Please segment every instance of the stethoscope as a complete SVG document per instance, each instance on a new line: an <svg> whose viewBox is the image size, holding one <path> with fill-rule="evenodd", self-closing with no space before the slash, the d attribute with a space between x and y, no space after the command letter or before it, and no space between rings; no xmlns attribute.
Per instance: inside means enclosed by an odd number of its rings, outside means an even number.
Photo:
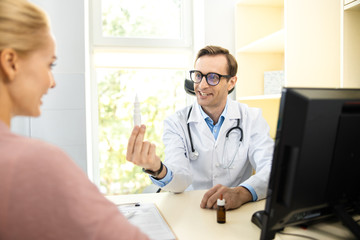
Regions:
<svg viewBox="0 0 360 240"><path fill-rule="evenodd" d="M191 152L189 154L190 160L197 160L199 156L199 153L195 150L193 145L191 133L189 123L187 123L187 129L188 131L191 148ZM243 138L243 131L241 127L240 126L240 119L237 119L237 126L233 127L227 131L226 136L225 144L226 144L230 134L232 131L237 129L240 131L240 135L239 142L242 142ZM235 157L236 153L231 161L227 164L224 163L224 158L222 164L223 168L230 168L233 162L234 162ZM187 121L189 120L190 114L192 110L192 107L190 107L187 117ZM224 148L225 150L225 147Z"/></svg>

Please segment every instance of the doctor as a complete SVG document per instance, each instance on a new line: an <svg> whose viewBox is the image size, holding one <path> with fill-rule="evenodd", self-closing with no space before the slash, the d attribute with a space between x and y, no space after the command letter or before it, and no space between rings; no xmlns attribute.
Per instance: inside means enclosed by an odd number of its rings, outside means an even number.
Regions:
<svg viewBox="0 0 360 240"><path fill-rule="evenodd" d="M129 140L126 159L143 168L145 172L149 173L153 182L164 190L178 193L187 190L209 189L205 194L200 204L201 208L216 208L216 202L221 193L226 201L225 209L235 209L247 202L265 198L271 166L274 143L269 134L269 127L262 115L260 110L232 100L228 96L228 91L235 87L236 82L237 64L235 59L228 50L217 46L207 46L198 52L195 62L195 68L190 73L190 77L194 84L197 101L193 104L177 112L165 120L163 139L165 147L165 159L163 164L155 152L155 145L144 140L145 126L135 126Z"/></svg>

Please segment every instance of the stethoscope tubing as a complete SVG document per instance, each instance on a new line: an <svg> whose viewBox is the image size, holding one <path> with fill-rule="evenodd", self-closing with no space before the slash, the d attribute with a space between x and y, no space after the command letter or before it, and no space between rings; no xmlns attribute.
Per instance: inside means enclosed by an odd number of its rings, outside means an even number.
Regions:
<svg viewBox="0 0 360 240"><path fill-rule="evenodd" d="M191 150L190 156L189 156L191 160L195 160L198 158L199 154L194 148L189 123L187 121L187 126L188 133L190 142ZM226 136L227 139L228 137L231 132L232 131L237 129L240 131L241 135L240 140L239 138L240 143L243 139L243 131L241 127L240 126L240 119L237 119L237 126L233 127L227 131ZM187 118L187 120L188 121L189 118L192 110L192 106L191 106L188 113Z"/></svg>
<svg viewBox="0 0 360 240"><path fill-rule="evenodd" d="M230 128L226 134L226 138L228 138L228 137L231 132L232 131L238 129L240 131L241 135L240 140L239 138L240 143L243 139L243 131L241 127L240 126L240 119L237 119L237 126L231 128L231 130Z"/></svg>
<svg viewBox="0 0 360 240"><path fill-rule="evenodd" d="M187 123L187 128L190 142L192 154L193 153L195 152L195 150L193 146L192 138L190 130L189 123ZM192 107L190 107L187 117L187 121L188 121L190 114L192 110Z"/></svg>

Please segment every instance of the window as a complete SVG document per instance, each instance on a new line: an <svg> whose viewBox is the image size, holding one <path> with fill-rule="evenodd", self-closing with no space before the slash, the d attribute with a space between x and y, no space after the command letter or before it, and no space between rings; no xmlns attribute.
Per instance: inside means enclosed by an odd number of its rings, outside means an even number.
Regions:
<svg viewBox="0 0 360 240"><path fill-rule="evenodd" d="M191 43L191 15L190 0L116 0L94 0L93 5L94 12L93 37L95 45L102 46L115 46L122 47L126 46L137 47L190 47Z"/></svg>
<svg viewBox="0 0 360 240"><path fill-rule="evenodd" d="M97 112L97 121L93 121L96 139L93 140L94 180L104 194L140 193L151 182L147 175L141 172L141 168L126 161L126 154L127 142L133 126L133 102L137 93L141 104L142 123L147 125L147 139L156 144L158 154L163 161L164 147L162 143L163 120L168 116L189 103L183 87L186 69L192 65L191 28L191 10L188 0L93 0L92 64L93 68L92 76L93 86L96 90L97 103L93 107L93 111Z"/></svg>

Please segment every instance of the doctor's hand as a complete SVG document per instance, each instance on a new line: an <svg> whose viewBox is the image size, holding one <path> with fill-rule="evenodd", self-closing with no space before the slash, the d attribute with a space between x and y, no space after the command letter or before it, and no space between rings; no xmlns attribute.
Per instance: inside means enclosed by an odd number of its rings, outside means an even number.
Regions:
<svg viewBox="0 0 360 240"><path fill-rule="evenodd" d="M239 208L239 207L247 202L252 201L252 196L250 192L245 188L243 187L239 187L231 188L218 184L209 190L205 193L201 202L200 207L203 208L216 209L217 207L217 199L219 199L221 194L222 194L224 199L225 199L225 208L226 210Z"/></svg>
<svg viewBox="0 0 360 240"><path fill-rule="evenodd" d="M156 145L144 140L144 137L146 130L145 124L140 126L136 126L134 127L128 142L127 151L126 157L127 161L131 162L136 165L149 170L154 171L158 171L161 166L161 162L160 158L156 154ZM164 167L158 178L164 177L166 173L166 169L164 175Z"/></svg>

